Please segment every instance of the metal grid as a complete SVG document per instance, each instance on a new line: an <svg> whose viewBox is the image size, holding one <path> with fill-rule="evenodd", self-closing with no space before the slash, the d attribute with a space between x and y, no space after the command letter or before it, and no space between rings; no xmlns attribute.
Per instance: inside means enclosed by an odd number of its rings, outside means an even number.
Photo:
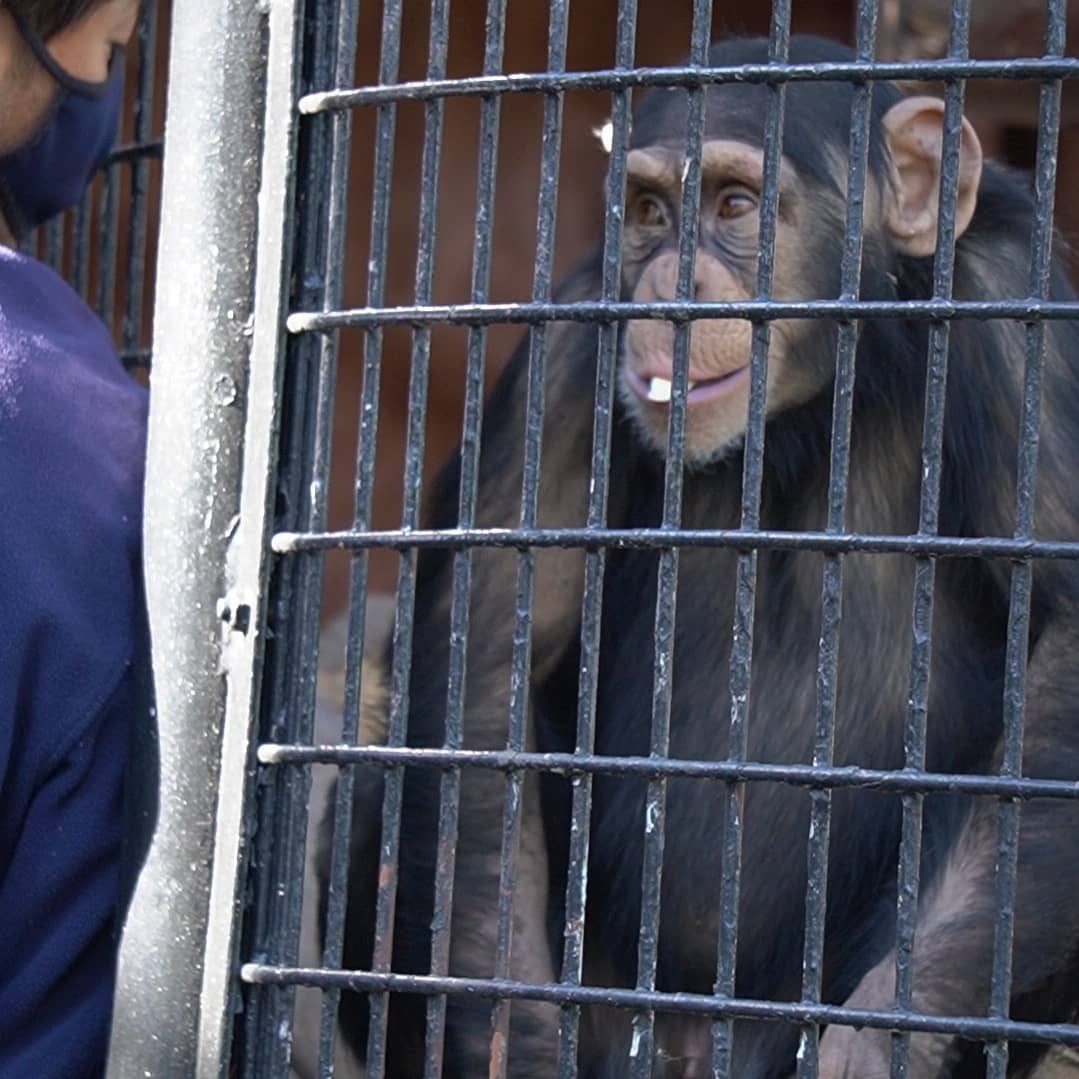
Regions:
<svg viewBox="0 0 1079 1079"><path fill-rule="evenodd" d="M651 1076L656 1013L701 1016L711 1021L712 1075L729 1076L732 1022L748 1017L800 1026L799 1077L816 1078L819 1027L834 1022L894 1031L893 1075L902 1075L911 1032L942 1032L986 1042L988 1076L1006 1075L1009 1039L1079 1046L1079 1026L1008 1019L1019 801L1033 797L1079 799L1079 782L1025 778L1020 768L1032 566L1037 559L1079 559L1079 540L1035 539L1033 512L1045 321L1079 318L1079 302L1049 300L1050 246L1062 80L1079 76L1079 60L1064 56L1064 0L1050 0L1044 56L1021 61L980 61L968 57L970 0L956 0L947 59L898 64L876 62L877 4L859 0L853 63L789 64L790 0L773 2L768 64L717 69L706 66L713 5L695 0L689 65L669 68L634 67L636 3L620 0L615 69L583 73L566 71L569 0L550 0L548 72L524 76L502 74L506 0L488 0L482 76L448 79L449 0L432 2L428 79L398 83L404 0L384 0L379 85L352 89L357 3L327 0L278 25L292 35L267 64L268 93L295 91L295 226L280 250L292 256L286 342L280 345L282 402L255 420L277 432L272 576L263 614L271 631L262 654L250 647L250 688L262 696L250 733L258 739L242 816L255 837L237 864L251 863L251 904L242 922L242 1057L246 1075L287 1075L295 986L323 989L320 1074L332 1074L337 1011L342 990L369 993L372 1018L367 1063L371 1077L385 1070L388 994L405 991L427 997L426 1075L440 1072L448 997L462 993L491 1000L493 1030L508 1031L508 1002L528 998L562 1005L559 1075L576 1076L581 1006L611 1005L631 1011L637 1053L626 1074ZM543 95L543 149L534 282L530 302L490 303L491 236L477 227L470 303L443 306L431 302L443 105L450 96L472 96L482 101L477 221L491 220L501 100L517 92ZM940 791L999 797L999 862L991 1008L987 1016L928 1016L911 1011L913 934L918 901L923 797ZM959 143L965 79L1037 79L1041 84L1036 179L1039 213L1031 250L1029 294L999 301L953 300L952 287ZM1016 532L1011 537L938 536L943 422L950 328L959 319L1013 319L1025 324L1026 356ZM931 299L914 302L862 301L859 296L872 85L892 78L944 80L946 105L940 224ZM972 556L1012 562L1004 702L1005 760L999 775L939 774L924 770L936 560ZM895 1010L844 1009L821 1001L831 792L866 787L902 795ZM845 518L857 326L860 319L924 319L930 324L921 500L915 535L851 533ZM855 768L833 764L843 556L853 553L901 554L915 559L912 654L902 770ZM830 301L771 300L785 94L792 82L838 79L854 83L841 295ZM741 802L746 784L767 780L801 786L812 792L801 999L783 1003L734 995L741 861ZM825 530L793 533L760 529L766 372L771 324L780 318L831 319L839 325ZM767 765L746 756L758 553L769 550L814 551L824 556L813 763ZM736 80L769 86L757 298L721 304L691 301L706 87ZM710 318L747 318L753 322L750 399L739 528L712 530L680 528L690 324ZM656 985L666 783L679 776L726 784L724 848L732 868L719 884L715 992L710 995L660 992ZM650 86L683 87L690 100L677 299L647 304L619 301L621 233L631 90ZM731 665L730 752L722 762L670 758L671 666L680 552L696 546L738 551ZM591 781L596 774L642 777L648 784L642 915L636 986L618 989L582 984ZM675 323L675 373L659 528L606 528L612 414L619 326L628 319L663 319ZM597 755L594 750L601 604L608 551L640 547L658 552L651 743L647 757ZM574 779L562 976L547 986L513 980L509 962L523 776L544 770ZM552 321L582 321L600 327L588 517L584 528L538 527L547 328ZM551 299L563 95L580 88L610 92L612 125L599 300L558 303ZM575 752L534 753L525 749L536 551L577 547L586 551ZM449 976L449 937L461 773L467 767L506 775L495 979ZM479 436L487 327L503 322L527 326L530 344L524 479L516 528L476 528ZM473 552L485 547L518 551L510 699L506 749L481 751L464 746L464 679ZM439 833L430 975L391 971L404 767L440 770ZM443 323L469 327L458 527L447 532L419 528L431 327ZM434 547L454 551L450 663L444 747L424 750L407 746L408 687L418 551ZM341 970L354 773L357 764L383 768L382 861L371 970ZM378 533L371 528L383 329L413 327L402 527ZM386 305L385 296L396 108L414 100L426 108L415 304ZM386 745L358 746L369 551L400 551ZM324 553L337 548L352 553L342 745L312 746ZM339 330L364 330L362 399L353 526L344 532L325 529ZM310 768L314 764L338 765L323 962L317 971L297 965ZM377 112L367 297L361 308L342 309L351 109ZM232 603L225 621L245 635ZM252 580L269 572L256 557Z"/></svg>
<svg viewBox="0 0 1079 1079"><path fill-rule="evenodd" d="M289 970L285 964L249 963L243 977L257 986L318 985L327 990L322 1043L328 1061L336 994L344 987L372 993L371 1074L384 1063L387 990L411 990L443 1001L428 1020L428 1065L436 1064L444 1026L444 994L468 992L492 997L495 1029L506 1029L506 1001L525 996L565 1004L560 1074L574 1075L579 1004L609 1002L635 1010L634 1036L645 1039L634 1074L651 1074L651 1026L655 1009L712 1017L714 1075L728 1075L730 1022L736 1017L766 1017L806 1023L799 1075L816 1076L816 1024L837 1021L898 1030L895 1058L904 1061L909 1031L948 1031L988 1041L989 1075L1005 1074L1008 1036L1079 1045L1079 1028L1007 1022L1011 950L1010 922L1017 846L1017 797L1078 795L1073 783L1022 779L1019 769L1032 558L1079 556L1079 544L1034 541L1032 512L1043 317L1076 318L1079 304L1047 301L1049 251L1061 77L1075 76L1079 64L1063 57L1064 7L1053 3L1044 59L1003 64L971 61L966 56L969 9L957 3L947 61L901 65L875 64L876 6L859 5L856 64L785 65L790 3L774 4L769 67L707 70L711 5L696 2L690 68L632 71L634 5L624 3L617 71L581 76L563 72L567 6L551 3L549 74L514 79L497 75L499 4L488 24L489 73L476 79L445 80L446 5L433 8L430 82L394 86L401 6L386 4L381 87L308 94L300 110L315 115L364 106L379 108L373 257L385 256L385 225L391 184L393 109L398 101L424 100L428 111L419 266L430 266L441 102L451 94L479 94L486 104L484 149L494 140L499 94L543 91L547 105L535 287L531 304L485 305L486 261L480 235L473 304L432 308L429 277L419 274L415 306L386 308L377 269L363 310L337 310L328 289L320 311L293 313L288 329L300 335L355 325L367 329L365 403L376 403L380 329L395 320L415 327L404 521L399 531L375 534L368 529L376 408L365 408L357 519L348 533L319 534L317 507L304 527L275 534L273 549L288 560L337 546L355 551L349 660L346 744L355 738L364 591L364 551L384 545L401 551L388 747L336 748L264 743L258 758L273 773L305 762L376 763L388 769L383 858L396 865L404 764L444 769L440 821L453 836L461 767L505 770L507 787L496 982L447 978L447 907L452 903L453 855L439 866L431 976L390 974L393 884L380 887L372 972L339 972L351 783L341 783L335 815L335 857L325 971ZM670 668L679 548L701 544L736 547L740 552L732 666L732 748L727 762L676 761L667 757L671 683L656 675L651 755L647 760L592 755L596 666L582 661L577 752L569 756L523 752L534 554L537 547L581 545L588 549L581 653L596 651L605 549L640 544L660 551L655 641L657 671ZM1004 303L951 301L957 168L945 169L932 300L919 303L858 302L871 81L898 76L946 80L945 159L957 160L964 77L1043 78L1037 176L1042 209L1032 256L1030 297ZM716 996L678 999L655 991L665 781L676 774L725 779L734 810L744 782L767 779L804 784L814 791L802 1000L791 1004L734 999L740 837L738 812L728 812L724 848L736 854L721 886ZM618 303L620 220L628 88L648 85L685 86L691 93L678 296L690 295L699 193L703 86L731 79L758 80L774 88L767 127L758 300L711 306L683 299L663 304ZM468 427L478 422L475 369L482 360L482 327L504 320L531 325L528 438L520 528L498 533L473 529L475 479L463 481L459 528L451 535L416 531L429 325L442 320L473 326ZM999 900L991 1017L934 1018L910 1014L923 795L940 790L994 793L1001 797ZM1031 432L1020 461L1020 523L1013 539L937 538L949 321L962 318L1023 318L1028 328L1025 428ZM935 558L967 554L1011 558L1013 567L1005 721L1008 752L1002 776L928 775L924 771ZM844 528L856 322L859 317L931 318L922 511L917 536L852 536ZM831 790L863 784L903 792L896 1012L850 1012L820 1003ZM831 766L843 553L898 550L918 557L905 770L889 773ZM840 297L834 302L776 303L770 299L784 88L791 80L836 78L858 80L851 125L848 218ZM762 534L759 524L765 365L771 320L792 316L840 319L827 530L815 535ZM826 553L816 749L811 767L745 762L757 551L772 546ZM689 322L695 318L737 316L754 319L752 378L741 528L735 532L679 532ZM583 897L592 775L598 772L648 776L648 809L657 823L647 840L638 982L633 991L581 987ZM603 528L617 319L670 318L679 327L661 528L612 532ZM539 987L510 981L507 946L521 778L525 769L552 769L575 777L566 942L561 984ZM610 166L602 300L571 305L550 303L550 266L562 92L587 86L613 91L614 154ZM586 530L536 528L545 326L552 319L594 321L602 325L592 490ZM509 743L505 752L463 752L461 687L471 549L482 544L520 549ZM430 544L458 549L454 594L455 680L451 682L445 750L405 749L406 690L416 550ZM344 130L331 135L331 155L343 155ZM475 433L466 430L464 447L475 450Z"/></svg>
<svg viewBox="0 0 1079 1079"><path fill-rule="evenodd" d="M55 218L27 236L22 247L62 274L114 331L122 360L129 369L144 370L150 366L151 319L147 291L152 292L152 276L146 271L153 258L152 221L156 221L162 143L164 66L159 29L168 12L155 4L145 4L130 50L126 76L125 107L117 144L76 208Z"/></svg>

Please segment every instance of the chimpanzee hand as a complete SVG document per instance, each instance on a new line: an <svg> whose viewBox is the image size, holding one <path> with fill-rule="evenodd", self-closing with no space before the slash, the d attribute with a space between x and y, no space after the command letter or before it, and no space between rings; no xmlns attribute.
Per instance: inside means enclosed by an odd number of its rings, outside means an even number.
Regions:
<svg viewBox="0 0 1079 1079"><path fill-rule="evenodd" d="M890 1079L891 1037L888 1031L868 1028L858 1029L842 1026L829 1026L820 1041L819 1060L819 1079ZM916 1071L909 1071L911 1077L922 1074Z"/></svg>
<svg viewBox="0 0 1079 1079"><path fill-rule="evenodd" d="M850 1026L832 1025L825 1030L820 1042L819 1057L819 1079L888 1079L891 1073L893 1035L889 1030L866 1027L859 1029ZM911 1035L908 1051L906 1075L911 1079L936 1079L945 1074L957 1051L955 1039L943 1034L918 1033ZM895 1003L894 956L889 955L868 972L843 1005L848 1008L862 1010L890 1010ZM915 993L914 1010L932 1014L936 1009L923 1000L919 1003Z"/></svg>

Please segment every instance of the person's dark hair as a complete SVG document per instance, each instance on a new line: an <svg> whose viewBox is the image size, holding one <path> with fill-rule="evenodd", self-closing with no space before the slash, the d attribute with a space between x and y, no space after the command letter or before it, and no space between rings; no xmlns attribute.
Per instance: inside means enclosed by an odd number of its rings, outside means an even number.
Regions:
<svg viewBox="0 0 1079 1079"><path fill-rule="evenodd" d="M44 41L65 28L90 10L98 6L103 0L6 0L6 6L18 15L23 17L29 25Z"/></svg>

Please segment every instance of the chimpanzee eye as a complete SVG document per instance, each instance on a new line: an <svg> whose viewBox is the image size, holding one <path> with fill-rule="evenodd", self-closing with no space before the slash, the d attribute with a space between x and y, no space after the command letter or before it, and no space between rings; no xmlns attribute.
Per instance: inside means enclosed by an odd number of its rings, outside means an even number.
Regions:
<svg viewBox="0 0 1079 1079"><path fill-rule="evenodd" d="M631 222L641 227L654 228L664 227L669 223L666 209L661 199L650 193L645 192L638 195L634 200L631 207Z"/></svg>
<svg viewBox="0 0 1079 1079"><path fill-rule="evenodd" d="M757 206L757 200L753 193L744 188L731 188L721 193L718 206L718 216L723 219L731 219L743 216L755 210Z"/></svg>

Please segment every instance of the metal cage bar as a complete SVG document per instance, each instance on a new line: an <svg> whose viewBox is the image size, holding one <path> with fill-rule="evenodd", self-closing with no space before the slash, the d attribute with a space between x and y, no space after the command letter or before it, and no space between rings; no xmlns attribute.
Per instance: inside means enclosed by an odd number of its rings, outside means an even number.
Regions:
<svg viewBox="0 0 1079 1079"><path fill-rule="evenodd" d="M729 529L684 529L671 533L655 528L609 529L596 533L574 528L537 528L533 529L464 529L440 531L420 530L410 534L399 530L300 534L279 532L272 539L275 551L282 554L309 548L374 549L413 546L459 549L470 547L570 547L597 546L614 548L677 546L809 550L825 553L848 552L922 554L938 557L973 557L1017 559L1079 559L1079 541L1055 541L1019 539L1012 537L962 537L882 533L762 530L751 533Z"/></svg>
<svg viewBox="0 0 1079 1079"><path fill-rule="evenodd" d="M734 782L771 780L808 788L850 789L863 787L888 792L957 793L1026 799L1040 797L1079 799L1079 785L1067 780L1019 778L1005 776L931 772L908 769L885 770L850 766L784 765L745 761L702 761L630 756L471 750L452 750L375 746L322 746L269 744L259 747L258 758L265 765L325 763L366 763L388 768L405 764L440 769L457 765L501 771L514 768L550 771L559 775L576 776L602 772L647 778L680 776Z"/></svg>
<svg viewBox="0 0 1079 1079"><path fill-rule="evenodd" d="M811 791L807 863L806 926L803 953L802 1000L821 1004L828 885L828 851L831 832L831 789ZM821 604L821 627L817 674L817 720L813 758L814 768L833 764L843 582L842 554L825 555ZM855 84L850 120L845 232L840 286L842 298L855 299L860 292L872 94L872 83ZM827 531L839 533L845 526L858 326L853 321L842 321L838 328L832 422ZM859 60L871 60L876 50L878 5L870 0L860 0L856 18L856 49ZM819 1071L819 1027L809 1026L802 1031L798 1057L798 1076L815 1079Z"/></svg>
<svg viewBox="0 0 1079 1079"><path fill-rule="evenodd" d="M797 1025L809 1022L822 1026L830 1023L886 1030L950 1034L961 1038L989 1042L1000 1038L1079 1048L1079 1025L992 1019L981 1016L934 1016L831 1005L809 1005L802 1002L773 1001L711 995L586 986L575 987L473 978L282 967L252 962L243 968L243 978L254 984L333 986L354 991L468 995L486 999L537 1000L555 1003L615 1007L633 1011L648 1008L665 1014L730 1019L779 1020Z"/></svg>
<svg viewBox="0 0 1079 1079"><path fill-rule="evenodd" d="M672 65L663 67L581 72L550 72L450 79L439 82L406 82L311 95L301 101L301 109L306 112L362 107L388 102L496 94L565 92L575 90L612 91L642 87L678 87L687 89L733 81L774 85L800 81L921 81L967 79L1007 79L1014 80L1074 78L1079 74L1079 59L1073 57L1011 60L979 60L950 58L930 61L864 61L771 65L747 64L734 68Z"/></svg>
<svg viewBox="0 0 1079 1079"><path fill-rule="evenodd" d="M347 185L351 127L349 115L335 112L321 128L312 117L310 138L328 143L321 152L308 152L308 178L317 185L323 153L329 156L325 250L320 249L317 222L308 223L304 261L315 270L314 281L324 280L323 305L329 308L338 302L343 286L347 209ZM340 769L333 813L333 834L322 958L324 966L339 966L342 960L346 890L347 858L354 779L353 769ZM311 59L316 81L328 77L336 87L353 81L354 51L349 45L356 37L358 6L355 2L338 5L336 20L330 8L316 23ZM313 514L324 514L329 487L328 476L338 352L338 335L325 335L320 342L318 408L316 423L316 453L309 490L317 492L320 502L310 508ZM358 741L360 676L364 647L363 603L366 597L366 557L361 554L353 560L362 567L358 583L356 568L350 606L342 738L346 742ZM321 1075L332 1075L336 1050L336 1025L340 994L333 991L323 994L320 1011L318 1067ZM321 57L332 55L332 70L326 71ZM328 46L335 31L338 38L335 50ZM319 35L326 34L325 44Z"/></svg>
<svg viewBox="0 0 1079 1079"><path fill-rule="evenodd" d="M750 692L759 547L752 547L738 552L729 682L730 706L728 756L733 761L744 761L747 754ZM724 816L722 872L718 898L719 926L715 990L716 997L729 998L735 996L741 883L744 785L737 782L728 784ZM751 533L759 529L764 453L767 370L771 325L766 319L752 324L749 394L741 495L740 531ZM766 305L771 301L778 210L778 187L785 113L785 82L772 83L764 134L764 162L760 203L759 248L756 285L757 295ZM775 0L772 7L769 46L769 60L778 67L785 65L789 54L791 0ZM718 1017L712 1026L712 1070L717 1075L730 1075L733 1034L732 1017Z"/></svg>
<svg viewBox="0 0 1079 1079"><path fill-rule="evenodd" d="M129 362L147 364L149 353L141 348L145 305L146 253L148 233L150 166L154 151L160 154L160 143L152 144L157 41L159 16L156 5L150 3L143 13L137 33L138 81L134 127L135 146L143 148L131 164L131 225L129 231L129 247L125 274L127 294L122 326L122 344L125 357Z"/></svg>
<svg viewBox="0 0 1079 1079"><path fill-rule="evenodd" d="M895 1000L897 1009L910 1011L912 1004L914 969L914 934L920 894L920 874L922 853L923 793L913 792L904 796L896 899ZM904 752L907 768L925 769L936 563L929 557L916 561L913 608L909 706L904 737ZM943 431L949 352L949 323L936 321L930 325L927 365L927 381L922 450L922 474L919 534L932 535L937 532L943 455ZM951 295L956 240L955 217L958 192L958 169L963 101L963 83L950 80L946 86L937 242L933 272L933 297L948 299ZM970 0L957 0L953 5L948 54L950 59L964 59L968 52ZM910 1037L902 1030L893 1036L891 1073L894 1079L906 1074Z"/></svg>
<svg viewBox="0 0 1079 1079"><path fill-rule="evenodd" d="M451 768L443 773L439 793L439 817L432 926L431 972L436 975L448 975L450 960L450 932L454 898L454 883L461 789L461 770ZM470 625L469 610L473 564L471 549L455 553L450 618L450 650L447 682L445 747L450 753L463 747L466 667ZM473 527L476 513L486 340L486 328L477 326L470 332L468 341L463 431L461 438L461 474L458 507L459 527ZM476 223L490 223L494 220L497 147L500 117L500 101L496 96L482 99L480 122L480 154L477 185ZM425 1077L438 1077L443 1071L447 997L442 994L428 997L425 1036ZM506 0L488 0L483 61L484 72L496 75L503 63ZM474 247L471 292L473 302L484 302L490 286L492 253L492 228L477 227Z"/></svg>
<svg viewBox="0 0 1079 1079"><path fill-rule="evenodd" d="M289 116L295 7L277 3L270 14L231 0L207 12L178 0L174 7L169 94L169 161L164 174L159 285L155 312L157 368L150 416L146 511L147 596L155 664L161 777L156 832L127 917L122 944L108 1074L112 1076L220 1076L227 1074L236 979L235 950L246 844L253 706L257 694L262 610L270 550L267 484L279 396L278 353L283 337L282 277L289 263L280 216L289 202L291 123L275 121L263 141L265 110ZM259 187L266 214L259 229Z"/></svg>
<svg viewBox="0 0 1079 1079"><path fill-rule="evenodd" d="M663 862L666 837L667 779L661 775L649 779L644 808L644 842L636 987L645 992L655 990L658 961ZM669 752L679 558L679 548L665 548L658 551L656 597L653 630L653 681L649 756L663 759ZM694 297L702 182L702 161L705 113L703 88L688 90L688 97L679 222L676 300L685 301ZM663 484L662 529L677 530L681 522L686 416L691 324L676 325L673 343L673 373ZM642 1010L634 1013L628 1072L636 1079L648 1079L655 1071L654 1011ZM712 17L711 0L694 0L689 60L697 64L706 64Z"/></svg>
<svg viewBox="0 0 1079 1079"><path fill-rule="evenodd" d="M555 93L544 96L536 244L532 297L539 302L551 300L559 167L562 147L562 96ZM537 552L525 547L518 555L515 614L512 646L507 747L512 752L524 751L528 734L533 607ZM547 326L531 327L529 341L525 438L519 520L522 527L537 526L547 364ZM513 924L513 905L520 845L524 774L512 769L506 772L498 892L497 932L494 968L496 978L510 979ZM564 70L568 34L569 0L549 0L547 66L552 71ZM496 1000L492 1017L491 1079L505 1079L507 1072L510 1011L508 1000Z"/></svg>
<svg viewBox="0 0 1079 1079"><path fill-rule="evenodd" d="M565 904L561 984L578 986L582 984L587 893L587 871L592 805L592 777L584 774L573 781L570 812L571 828ZM576 754L591 754L594 749L603 590L607 551L596 548L586 551L582 600L575 748ZM631 99L625 90L612 94L610 123L611 149L606 178L601 297L608 302L619 295L622 260L622 207L625 199ZM605 528L610 481L608 475L619 324L603 323L598 328L595 411L590 470L591 481L586 524L590 530ZM568 1003L562 1007L558 1066L560 1079L576 1077L580 1032L580 1007ZM620 0L614 60L618 66L632 67L638 7L635 0Z"/></svg>
<svg viewBox="0 0 1079 1079"><path fill-rule="evenodd" d="M403 480L402 528L411 529L419 525L431 344L430 327L417 327L413 332L408 403L407 442ZM425 104L418 238L414 287L417 303L428 301L433 291L437 226L437 193L440 171L444 102L436 98ZM394 634L393 706L403 724L407 715L409 673L403 661L412 654L413 608L418 551L409 551L399 562ZM428 78L444 77L448 60L450 0L434 0L431 11L427 71ZM391 798L395 799L394 831L399 828L404 770L393 775L393 788L387 787L384 803L384 821L390 814ZM391 860L395 878L401 852L386 845L383 858ZM370 1052L367 1063L372 1074L379 1074ZM377 1020L381 1025L386 1023L386 1013L380 1010ZM379 1038L385 1038L383 1026L379 1027Z"/></svg>
<svg viewBox="0 0 1079 1079"><path fill-rule="evenodd" d="M392 953L394 911L398 873L399 833L404 774L401 768L386 775L382 814L382 839L379 863L388 870L380 875L375 918L375 950L371 964L374 969L389 969ZM383 293L388 244L388 226L396 115L392 102L378 109L374 171L375 187L372 201L370 263L367 299L378 301ZM372 403L372 420L361 427L361 452L367 451L369 457L356 463L360 479L357 498L357 519L363 510L369 514L373 483L374 443L378 406L377 394L382 342L381 328L376 327L366 336L364 358L364 405ZM395 660L391 678L391 701L386 742L390 745L404 745L407 714L407 672L404 668L405 643L411 636L411 594L407 591L398 598L393 635ZM381 41L380 77L383 82L396 81L399 62L402 10L401 0L389 0L383 8ZM371 1025L367 1056L367 1070L377 1076L384 1068L388 1019L388 995L382 994L370 999ZM400 565L405 586L412 580L407 556Z"/></svg>
<svg viewBox="0 0 1079 1079"><path fill-rule="evenodd" d="M1011 572L1004 693L1004 747L1001 775L1021 776L1027 662L1029 654L1033 566L1028 562L1014 565ZM1036 220L1031 241L1029 279L1031 296L1042 297L1049 295L1058 143L1060 130L1062 86L1060 80L1044 82L1040 88L1035 177ZM992 1018L1008 1018L1010 1011L1015 892L1018 861L1021 805L1017 800L999 800L999 840L996 877L996 910L991 988L988 1015ZM1017 472L1016 537L1033 537L1038 457L1045 328L1042 322L1025 326L1025 357L1020 440ZM1068 7L1059 0L1047 0L1046 56L1064 55ZM987 1079L1005 1079L1009 1058L1007 1041L987 1042Z"/></svg>

